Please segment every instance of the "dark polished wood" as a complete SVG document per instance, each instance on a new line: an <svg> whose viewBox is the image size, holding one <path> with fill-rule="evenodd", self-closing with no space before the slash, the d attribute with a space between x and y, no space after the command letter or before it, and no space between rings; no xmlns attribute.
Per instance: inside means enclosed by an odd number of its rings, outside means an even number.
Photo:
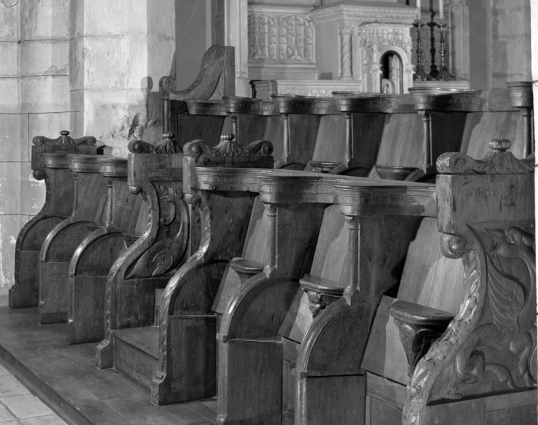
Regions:
<svg viewBox="0 0 538 425"><path fill-rule="evenodd" d="M63 322L67 320L67 298L66 283L69 265L72 256L77 247L89 233L101 225L107 198L107 190L106 183L101 174L98 159L103 157L100 155L68 155L67 160L68 166L71 171L75 186L74 195L74 206L72 215L59 223L49 232L40 250L39 297L40 324Z"/></svg>
<svg viewBox="0 0 538 425"><path fill-rule="evenodd" d="M188 87L182 90L176 86L174 71L170 76L162 77L159 83L163 104L163 133L174 133L181 147L185 143L195 139L205 139L211 144L219 140L210 137L216 133L220 135L219 120L206 119L200 117L193 119L186 114L186 100L200 100L219 99L223 96L230 96L235 94L235 56L233 47L218 45L213 45L204 54L198 75L194 82Z"/></svg>
<svg viewBox="0 0 538 425"><path fill-rule="evenodd" d="M463 154L445 154L438 159L437 167L440 174L437 181L438 223L424 221L416 240L410 248L398 295L405 303L384 297L376 316L362 364L367 371L367 424L390 424L388 412L392 418L400 416L405 425L437 423L489 424L496 417L502 417L509 421L521 419L530 423L536 422L536 372L532 365L537 346L529 338L531 329L535 329L534 236L533 157L520 161L506 151L511 144L502 138L489 144L498 151L483 161L476 161ZM424 260L433 255L426 242L435 232L441 251L448 259L441 259L424 268Z"/></svg>
<svg viewBox="0 0 538 425"><path fill-rule="evenodd" d="M152 243L151 235L145 234L143 243L126 251L117 261L107 283L106 303L107 307L105 340L99 345L97 352L97 365L101 368L114 367L151 389L153 403L164 404L212 396L216 393L215 348L215 318L210 311L224 267L231 256L237 255L243 244L254 194L232 188L207 194L198 189L197 174L193 172L195 166L204 166L211 171L215 166L234 167L271 167L273 163L271 144L262 140L243 147L230 138L223 138L217 146L211 147L198 141L192 142L185 146L185 162L183 166L184 199L199 212L191 215L180 233L184 239L189 233L186 226L192 225L194 216L200 219L200 234L197 249L184 264L174 262L173 276L158 272L153 277L163 276L159 281L164 291L154 291L159 288L149 279L142 279L149 271L141 267L142 275L133 274L139 267L143 245ZM143 158L131 157L131 188L140 187L144 178L155 182L162 181L162 160L159 168L154 155ZM226 226L214 227L214 217L218 217ZM161 218L150 227L157 229L165 224ZM147 166L144 171L136 165L137 160ZM173 185L182 184L177 175L173 179ZM182 169L176 163L173 175ZM166 218L167 207L161 213L161 217ZM158 211L157 204L153 202L152 210Z"/></svg>
<svg viewBox="0 0 538 425"><path fill-rule="evenodd" d="M284 202L319 203L325 211L313 261L303 255L301 264L311 265L310 274L300 281L297 273L276 273L269 267L245 281L237 280L237 289L225 304L219 332L219 423L230 423L265 420L269 423L297 423L327 423L335 418L342 424L364 413L364 406L347 398L364 392L364 377L360 371L360 354L365 343L371 308L384 291L395 283L391 274L402 261L409 241L414 234L413 215L433 215L433 185L397 182L323 174L274 170L261 179L260 198L266 203L274 204L277 211ZM356 283L364 280L379 282L379 287L363 288L357 292ZM295 248L278 242L279 250L292 255ZM385 249L385 240L392 240L391 251ZM359 277L358 264L368 264L361 269L364 276ZM357 236L360 220L362 237ZM338 204L326 209L326 204ZM398 218L398 214L412 216ZM257 251L251 247L249 255Z"/></svg>
<svg viewBox="0 0 538 425"><path fill-rule="evenodd" d="M56 139L50 139L43 136L34 136L31 157L31 166L34 178L45 181L46 193L45 203L39 213L24 226L19 233L15 248L15 284L10 288L9 303L10 308L20 308L37 306L39 295L39 252L44 241L49 232L61 221L69 217L73 210L75 185L65 159L68 154L96 154L99 148L95 146L97 140L93 137L71 138L68 131L62 131L60 136ZM48 154L50 167L45 162Z"/></svg>

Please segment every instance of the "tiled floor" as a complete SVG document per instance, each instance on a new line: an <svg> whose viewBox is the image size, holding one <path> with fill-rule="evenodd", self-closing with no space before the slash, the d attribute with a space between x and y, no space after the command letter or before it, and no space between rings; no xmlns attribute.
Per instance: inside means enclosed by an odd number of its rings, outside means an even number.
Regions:
<svg viewBox="0 0 538 425"><path fill-rule="evenodd" d="M0 364L0 425L65 425L65 422L60 418L42 402L32 394L4 368ZM0 306L7 306L7 287L0 287Z"/></svg>

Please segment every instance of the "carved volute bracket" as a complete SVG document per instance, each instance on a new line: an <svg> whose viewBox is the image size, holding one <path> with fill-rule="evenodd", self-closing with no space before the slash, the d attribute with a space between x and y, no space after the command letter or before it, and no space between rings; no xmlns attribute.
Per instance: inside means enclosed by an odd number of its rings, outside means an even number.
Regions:
<svg viewBox="0 0 538 425"><path fill-rule="evenodd" d="M309 304L309 308L312 314L313 320L331 304L343 296L345 290L338 283L310 275L305 275L300 281L301 287L308 297Z"/></svg>
<svg viewBox="0 0 538 425"><path fill-rule="evenodd" d="M92 146L96 144L96 138L91 136L86 136L76 139L74 139L69 136L70 132L65 130L62 130L59 137L55 139L51 139L43 136L37 136L32 139L32 141L35 146L48 145L54 145L65 146L74 145L72 146L85 145Z"/></svg>
<svg viewBox="0 0 538 425"><path fill-rule="evenodd" d="M131 153L146 153L163 154L167 154L182 153L182 149L174 138L174 134L170 133L164 133L162 136L162 141L155 146L149 143L142 140L138 140L129 142L128 148Z"/></svg>
<svg viewBox="0 0 538 425"><path fill-rule="evenodd" d="M426 354L433 342L441 336L454 316L452 314L400 300L398 300L391 305L390 311L399 330L400 337L408 360L408 375L411 377L419 360Z"/></svg>
<svg viewBox="0 0 538 425"><path fill-rule="evenodd" d="M50 162L51 168L58 161L62 161L61 157L66 155L69 153L75 153L75 150L69 151L61 151L62 147L90 146L94 147L96 143L96 138L92 136L86 136L76 139L69 136L70 132L66 130L62 130L59 137L55 139L51 139L44 136L37 136L32 139L33 146L43 148L50 147L48 152L53 156L55 151L49 150L54 147L59 147L58 151L55 155L59 158L55 162L53 157ZM46 171L41 167L50 165L43 164L40 158L43 153L48 151L41 151L41 155L38 155L34 148L32 155L32 161L33 177L37 180L42 180L46 178ZM56 168L67 168L62 166ZM85 153L95 153L89 151Z"/></svg>

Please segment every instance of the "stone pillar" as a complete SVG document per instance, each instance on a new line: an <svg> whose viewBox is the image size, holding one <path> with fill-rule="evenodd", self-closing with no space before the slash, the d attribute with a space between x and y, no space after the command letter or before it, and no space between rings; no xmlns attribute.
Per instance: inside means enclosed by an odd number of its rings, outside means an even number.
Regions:
<svg viewBox="0 0 538 425"><path fill-rule="evenodd" d="M112 2L101 0L3 0L0 4L0 122L2 148L0 157L0 286L13 285L14 245L19 231L26 221L40 210L45 201L43 182L32 178L29 155L32 137L39 135L56 138L63 129L71 131L73 138L92 134L108 146L107 152L126 157L128 141L138 138L154 141L160 140L162 111L158 85L159 78L170 73L175 45L175 0L116 0Z"/></svg>
<svg viewBox="0 0 538 425"><path fill-rule="evenodd" d="M224 8L222 16L224 31L224 46L235 46L235 56L236 94L239 96L251 96L251 88L249 83L248 66L248 0L222 0Z"/></svg>
<svg viewBox="0 0 538 425"><path fill-rule="evenodd" d="M158 90L159 78L170 73L175 45L175 0L71 0L73 22L71 45L71 85L72 127L79 128L79 134L93 135L111 148L107 151L120 156L127 156L127 142L139 138L152 142L160 140L162 111Z"/></svg>
<svg viewBox="0 0 538 425"><path fill-rule="evenodd" d="M504 88L507 81L515 81L528 80L532 79L531 72L530 7L536 1L522 0L497 0L491 4L491 30L492 42L491 73L492 89Z"/></svg>
<svg viewBox="0 0 538 425"><path fill-rule="evenodd" d="M38 134L56 138L60 131L69 128L69 77L68 73L69 53L69 0L22 1L14 0L5 0L0 5L0 92L2 96L0 103L0 122L2 150L0 157L0 249L0 287L13 285L14 257L15 240L21 227L40 210L45 201L43 182L33 179L30 164L31 139Z"/></svg>
<svg viewBox="0 0 538 425"><path fill-rule="evenodd" d="M448 21L447 26L449 37L448 43L449 65L450 72L460 80L470 80L469 65L470 65L469 48L469 11L465 0L446 0L445 3L447 3L445 8Z"/></svg>

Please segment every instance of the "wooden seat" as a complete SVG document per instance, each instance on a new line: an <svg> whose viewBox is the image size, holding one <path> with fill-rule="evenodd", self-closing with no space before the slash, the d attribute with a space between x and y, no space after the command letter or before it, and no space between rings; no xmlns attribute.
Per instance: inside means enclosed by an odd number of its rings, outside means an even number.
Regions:
<svg viewBox="0 0 538 425"><path fill-rule="evenodd" d="M385 204L384 192L407 190L406 184L412 185L433 195L433 186L322 174L319 178L317 199L324 207L323 219L310 272L301 279L278 275L266 279L260 274L243 282L225 306L219 332L219 423L266 421L270 423L293 423L295 412L298 423L347 423L364 409L356 396L364 391L364 376L360 372L357 358L366 339L365 333L377 299L396 282L395 277L416 228L412 211L407 209L403 217L398 216L398 208L406 209L402 203L399 207L397 197L390 197L394 204ZM432 214L434 210L429 207L415 210L416 214ZM359 307L344 301L360 296ZM355 282L362 287L356 295L350 282ZM364 288L360 283L372 279L372 285ZM372 199L366 213L364 199ZM375 200L382 200L383 208ZM360 221L361 237L358 231Z"/></svg>
<svg viewBox="0 0 538 425"><path fill-rule="evenodd" d="M41 253L40 298L40 318L43 323L51 317L61 320L68 319L68 343L75 343L97 341L103 337L104 305L104 287L108 273L114 261L145 229L147 221L147 206L141 196L130 194L127 182L127 159L112 157L104 157L97 160L101 177L106 183L107 190L106 203L101 211L102 216L98 224L88 226L84 223L63 229L52 239L50 244L44 246Z"/></svg>
<svg viewBox="0 0 538 425"><path fill-rule="evenodd" d="M93 137L71 138L68 131L62 131L60 137L52 140L42 136L33 137L31 164L34 178L38 180L45 180L46 196L46 201L40 212L23 227L19 233L15 248L15 283L9 290L9 308L15 308L34 307L38 305L39 293L39 253L42 245L49 232L60 222L72 214L75 185L65 159L68 154L97 154L99 148L95 146L97 140ZM52 154L48 166L44 157L45 153Z"/></svg>
<svg viewBox="0 0 538 425"><path fill-rule="evenodd" d="M258 376L262 371L277 367L274 359L269 361L269 350L267 341L275 338L270 329L275 330L269 325L263 331L253 325L245 329L241 328L248 321L247 316L254 323L264 323L264 319L274 321L285 307L276 305L277 301L270 299L275 290L272 286L277 284L270 280L264 283L271 288L265 292L254 278L242 282L243 288L227 301L228 308L221 321L231 328L221 329L220 339L225 359L219 362L222 366L219 394L219 416L223 418L224 423L246 417L254 411L252 406L257 406L257 418L268 415L275 418L281 415L284 421L292 421L294 403L301 420L313 420L318 417L321 424L329 419L315 407L320 406L324 397L330 398L334 395L319 388L322 384L320 380L310 382L307 376L302 379L288 378L281 387L273 380L265 386L267 392L261 395L252 388L247 390L250 381L248 376ZM426 111L429 117L418 129L422 131L417 147L423 147L422 154L411 169L419 168L423 176L431 172L428 162L432 160L432 152L439 153L443 147L460 147L466 114L482 105L481 93L463 93L456 95L426 98L422 96L404 97L399 112L403 114L411 108L415 117L416 110ZM289 348L300 343L307 345L306 340L316 334L315 326L311 329L312 321L304 320L304 315L317 310L342 289L338 288L338 279L331 277L320 278L313 273L309 273L317 278L309 277L303 284L303 289L287 311L294 320L288 318L280 330L280 334L283 338L284 376L300 377L296 367L298 348ZM329 362L329 355L315 361L323 361L323 372L311 372L313 376L331 375L338 376L338 365ZM270 309L258 308L264 313L256 322L244 312L249 303L256 305L262 303L270 305ZM360 97L356 109L366 110L374 105L378 108L384 103L378 101L373 103L371 97ZM437 145L429 135L432 128L442 129L455 128L460 130L445 136L442 131L436 139ZM356 371L355 392L360 391L360 379L364 379L361 371ZM352 413L347 409L348 416L341 416L342 421L351 420L354 414L361 411L360 405L356 405L357 410ZM283 412L278 412L280 402L276 396L280 391L284 395L281 401L285 407ZM406 236L402 235L404 251L414 234ZM375 306L379 301L382 290L371 297L371 301ZM312 353L307 353L301 359L303 367L312 357ZM367 335L367 330L358 339L363 348ZM340 386L352 385L348 375ZM318 252L330 253L330 249L326 246L320 248ZM400 178L400 170L388 174ZM365 330L369 329L370 317L366 319ZM313 292L314 281L319 285L318 290ZM342 407L339 414L345 415L346 408ZM401 151L405 161L409 153ZM274 348L274 356L278 356L278 348ZM248 307L247 312L254 311L255 307ZM383 229L383 225L376 223L376 227ZM400 258L402 262L405 255L402 251ZM319 264L319 260L314 259L313 265ZM370 284L375 286L378 282L374 280ZM247 334L254 335L254 342ZM268 399L275 401L275 404L267 402ZM309 295L312 302L309 309ZM319 383L317 389L313 382ZM331 404L324 401L323 406ZM351 109L348 103L346 111ZM395 141L392 137L386 141ZM338 271L346 270L345 266ZM413 100L410 104L404 102ZM261 341L258 346L255 341ZM333 288L327 291L328 286ZM342 400L344 396L339 393ZM397 280L391 283L396 284Z"/></svg>
<svg viewBox="0 0 538 425"><path fill-rule="evenodd" d="M106 183L101 174L98 159L103 157L100 155L67 155L68 166L72 173L75 183L73 215L59 223L49 232L41 248L40 255L39 294L40 299L39 308L39 320L41 324L64 322L67 318L67 296L66 285L69 263L73 254L77 247L88 234L101 226L107 197Z"/></svg>
<svg viewBox="0 0 538 425"><path fill-rule="evenodd" d="M114 367L151 389L153 403L162 404L212 396L216 390L215 375L215 318L210 311L224 267L229 259L238 253L243 244L254 195L244 188L232 189L222 174L224 187L214 192L198 191L197 175L192 170L196 164L203 166L212 174L211 165L228 166L271 167L273 163L271 143L258 142L246 147L239 146L232 140L224 140L214 148L197 141L185 146L187 164L184 168L184 199L195 206L199 211L201 230L199 247L182 267L178 267L170 280L167 274L144 279L124 275L134 267L144 245L153 241L147 238L140 245L129 249L116 263L107 283L106 301L110 312L107 318L105 338L97 349L97 365L101 368ZM164 283L166 279L166 286L162 292L156 292L156 282ZM213 223L216 217L227 225L215 228ZM217 168L214 172L223 173L224 168ZM153 299L159 311L154 312ZM141 343L147 348L140 351ZM133 168L133 176L139 174ZM156 224L149 228L158 228Z"/></svg>
<svg viewBox="0 0 538 425"><path fill-rule="evenodd" d="M528 226L533 227L533 159L518 161L509 153L503 152L507 146L504 141L495 143L502 151L482 162L475 162L460 153L439 158L438 198L439 220L424 220L415 241L410 247L398 295L400 302L386 296L382 301L376 316L361 366L367 370L367 424L401 423L406 424L490 424L501 418L513 418L521 423L536 423L536 375L529 363L537 346L522 334L535 325L535 297L524 289L534 278L533 232ZM446 257L433 263L427 260L438 257L430 251L432 235ZM529 294L509 300L506 295L520 290ZM505 315L512 302L519 304L514 316Z"/></svg>

